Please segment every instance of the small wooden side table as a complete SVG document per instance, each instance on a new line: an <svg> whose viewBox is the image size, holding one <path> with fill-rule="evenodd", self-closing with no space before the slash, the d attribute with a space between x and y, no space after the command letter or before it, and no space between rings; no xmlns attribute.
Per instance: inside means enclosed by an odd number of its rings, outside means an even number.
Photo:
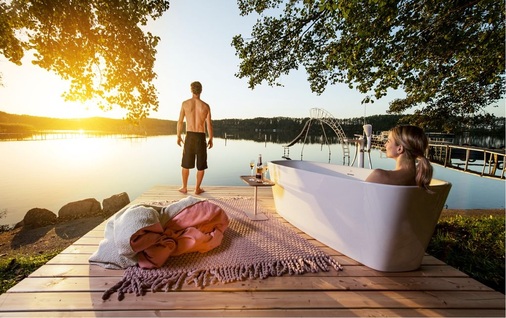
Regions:
<svg viewBox="0 0 506 318"><path fill-rule="evenodd" d="M276 184L275 183L269 180L265 179L260 182L256 180L254 176L240 176L241 179L250 186L254 187L254 204L253 213L250 212L252 211L245 211L245 212L250 219L255 220L267 220L268 218L265 214L261 213L257 213L257 204L258 188L261 187L268 187L273 186Z"/></svg>

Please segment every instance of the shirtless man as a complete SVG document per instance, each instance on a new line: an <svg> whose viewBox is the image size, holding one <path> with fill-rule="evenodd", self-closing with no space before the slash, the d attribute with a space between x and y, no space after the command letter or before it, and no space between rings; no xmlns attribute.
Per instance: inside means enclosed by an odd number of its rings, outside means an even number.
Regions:
<svg viewBox="0 0 506 318"><path fill-rule="evenodd" d="M200 82L193 82L190 86L193 97L187 100L182 103L179 119L177 125L177 143L180 147L182 142L184 143L182 161L182 187L178 190L182 193L187 193L187 186L189 174L189 169L195 168L195 159L197 163L197 169L195 193L197 196L205 191L200 187L204 176L205 169L207 169L207 146L210 150L213 146L213 131L211 119L211 111L209 105L200 99L200 95L202 90L202 86ZM186 137L184 141L181 136L183 128L183 122L186 117ZM209 139L206 145L206 125Z"/></svg>

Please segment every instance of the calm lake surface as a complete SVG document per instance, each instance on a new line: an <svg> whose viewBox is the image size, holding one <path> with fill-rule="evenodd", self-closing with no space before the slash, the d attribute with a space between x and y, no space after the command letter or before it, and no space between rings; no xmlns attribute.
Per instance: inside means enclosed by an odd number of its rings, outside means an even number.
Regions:
<svg viewBox="0 0 506 318"><path fill-rule="evenodd" d="M122 192L127 192L131 201L155 185L180 185L181 181L180 161L182 149L177 146L175 135L140 138L121 138L117 136L93 138L79 137L49 140L7 141L0 141L0 224L13 224L22 220L27 211L34 207L45 208L57 213L62 206L69 202L95 197L101 203L103 199ZM215 138L213 148L208 151L208 162L209 168L206 172L202 186L246 186L238 176L250 174L249 161L257 159L258 154L262 153L264 162L283 159L283 145L278 143ZM448 208L470 209L505 208L505 181L488 179L448 169L435 165L434 177L451 182L453 186L446 204ZM296 144L290 148L290 157L294 160L298 159L309 160L329 162L329 149L328 145L310 144ZM395 160L386 158L378 149L371 152L373 168L393 169ZM332 144L330 148L330 163L342 164L342 152L340 144ZM195 169L190 174L189 186L192 191L195 183ZM351 147L352 157L355 150ZM369 160L365 160L366 168Z"/></svg>

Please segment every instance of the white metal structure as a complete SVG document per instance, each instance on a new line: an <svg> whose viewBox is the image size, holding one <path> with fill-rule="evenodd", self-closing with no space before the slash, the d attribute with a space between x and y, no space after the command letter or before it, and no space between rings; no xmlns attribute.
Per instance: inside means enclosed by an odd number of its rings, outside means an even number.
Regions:
<svg viewBox="0 0 506 318"><path fill-rule="evenodd" d="M289 143L283 146L284 148L284 156L282 157L289 159L289 148L297 142L304 137L304 142L306 139L312 122L317 122L321 125L326 124L333 130L342 146L343 152L343 165L345 165L347 160L349 166L350 163L350 154L348 142L348 139L337 119L331 114L327 111L323 109L319 108L311 108L310 111L310 119L307 121L302 130L296 138ZM325 131L322 126L323 133L326 139ZM330 160L330 149L329 151L329 162ZM301 160L302 158L302 152L301 154Z"/></svg>

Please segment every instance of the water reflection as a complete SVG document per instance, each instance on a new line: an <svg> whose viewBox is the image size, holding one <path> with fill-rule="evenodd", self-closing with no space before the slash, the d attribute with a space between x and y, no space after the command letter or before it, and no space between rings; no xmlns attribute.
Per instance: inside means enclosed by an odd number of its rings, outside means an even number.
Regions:
<svg viewBox="0 0 506 318"><path fill-rule="evenodd" d="M95 198L100 201L114 194L127 192L132 200L155 185L179 185L181 181L180 157L182 149L177 146L175 135L138 138L82 138L34 140L21 142L17 141L0 142L0 213L5 212L6 216L0 219L0 224L11 224L20 221L28 210L35 207L46 208L56 213L64 205L69 202L89 198ZM245 186L238 176L250 174L249 161L261 153L265 162L283 159L283 144L292 140L281 141L279 135L256 133L256 141L240 139L241 135L225 138L215 138L214 146L209 152L209 168L205 174L203 186ZM447 203L450 208L504 208L505 181L500 180L492 180L453 171L436 166L435 177L452 182L453 186ZM299 143L290 148L291 159L299 159L302 153L304 160L327 162L342 164L342 146L335 143L324 147L318 137L312 137L311 142ZM372 151L373 168L393 169L394 161L386 158L378 151ZM195 169L190 172L189 187L195 184ZM350 149L351 154L356 150Z"/></svg>

